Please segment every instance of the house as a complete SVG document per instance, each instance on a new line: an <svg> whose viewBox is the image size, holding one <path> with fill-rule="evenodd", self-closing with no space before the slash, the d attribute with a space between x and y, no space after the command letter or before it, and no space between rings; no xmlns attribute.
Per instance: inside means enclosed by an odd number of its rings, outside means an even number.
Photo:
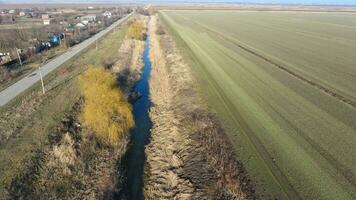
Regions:
<svg viewBox="0 0 356 200"><path fill-rule="evenodd" d="M65 37L71 37L75 35L75 31L72 29L67 29L69 30L65 30L64 33Z"/></svg>
<svg viewBox="0 0 356 200"><path fill-rule="evenodd" d="M44 19L49 19L49 15L47 14L42 14L41 18Z"/></svg>
<svg viewBox="0 0 356 200"><path fill-rule="evenodd" d="M37 18L39 14L33 11L30 12L26 15L29 15L30 18Z"/></svg>
<svg viewBox="0 0 356 200"><path fill-rule="evenodd" d="M106 11L102 14L104 17L111 18L112 14L111 12L107 11Z"/></svg>
<svg viewBox="0 0 356 200"><path fill-rule="evenodd" d="M56 12L63 13L73 13L77 12L73 9L69 8L61 8L56 10L58 11Z"/></svg>
<svg viewBox="0 0 356 200"><path fill-rule="evenodd" d="M76 24L72 22L68 23L67 24L66 30L71 30L75 28Z"/></svg>
<svg viewBox="0 0 356 200"><path fill-rule="evenodd" d="M84 15L86 16L81 16L80 19L82 24L87 25L91 22L97 21L96 20L96 15Z"/></svg>
<svg viewBox="0 0 356 200"><path fill-rule="evenodd" d="M81 28L85 27L86 25L81 22L80 22L76 24L76 27Z"/></svg>
<svg viewBox="0 0 356 200"><path fill-rule="evenodd" d="M11 56L10 52L3 52L5 53L0 53L0 62L1 64L6 63L11 61Z"/></svg>
<svg viewBox="0 0 356 200"><path fill-rule="evenodd" d="M96 15L84 15L86 16L81 16L80 19L82 22L84 21L93 22L91 21L96 21Z"/></svg>
<svg viewBox="0 0 356 200"><path fill-rule="evenodd" d="M48 14L42 14L41 18L42 18L44 26L45 25L49 25L50 23L50 19Z"/></svg>
<svg viewBox="0 0 356 200"><path fill-rule="evenodd" d="M27 14L23 11L20 11L19 13L19 17L20 15L21 17L26 15Z"/></svg>
<svg viewBox="0 0 356 200"><path fill-rule="evenodd" d="M89 21L87 20L81 20L80 24L81 23L85 25L88 25Z"/></svg>
<svg viewBox="0 0 356 200"><path fill-rule="evenodd" d="M49 25L50 23L50 19L44 19L43 22L44 25Z"/></svg>

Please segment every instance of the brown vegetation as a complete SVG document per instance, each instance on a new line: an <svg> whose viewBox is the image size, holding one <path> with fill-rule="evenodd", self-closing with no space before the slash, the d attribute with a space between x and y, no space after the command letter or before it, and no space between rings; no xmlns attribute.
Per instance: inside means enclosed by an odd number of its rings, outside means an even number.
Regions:
<svg viewBox="0 0 356 200"><path fill-rule="evenodd" d="M250 182L245 174L243 166L238 161L235 152L228 140L220 123L213 115L209 113L203 101L195 89L195 83L189 68L183 61L177 50L171 37L167 34L157 34L157 18L153 16L150 22L151 55L152 69L150 83L150 96L154 106L151 109L150 114L153 125L151 133L151 142L146 149L147 158L145 194L146 199L240 199L253 198L253 193L250 186Z"/></svg>
<svg viewBox="0 0 356 200"><path fill-rule="evenodd" d="M71 111L61 122L54 131L49 133L48 138L50 144L39 150L24 171L12 181L9 191L8 198L43 199L112 199L122 183L122 176L117 168L120 164L120 159L126 152L128 141L128 126L120 114L127 114L127 117L132 118L131 113L131 108L124 98L123 95L117 88L115 75L101 68L97 68L91 67L80 78L81 85L84 90L84 97L88 97L85 102L81 100L75 104ZM100 117L93 123L85 126L79 123L79 117L86 123L85 112L89 116L100 113ZM102 132L98 132L98 127L92 127L97 124L102 125L99 128L105 127ZM96 108L87 105L92 103L95 104ZM105 106L97 105L97 103L103 103ZM103 123L112 123L111 126L106 125ZM116 134L110 131L117 130ZM126 132L119 132L124 130L126 127ZM94 100L95 97L98 101Z"/></svg>
<svg viewBox="0 0 356 200"><path fill-rule="evenodd" d="M74 105L73 109L60 123L53 132L49 133L49 139L50 145L38 151L35 157L27 167L25 171L13 181L9 190L9 199L16 199L18 198L29 199L110 199L116 191L121 182L121 175L117 170L117 162L126 150L127 142L126 138L121 141L120 145L113 147L104 143L96 137L92 130L86 128L81 125L78 120L82 107L81 108L82 100Z"/></svg>
<svg viewBox="0 0 356 200"><path fill-rule="evenodd" d="M78 75L83 73L89 65L100 65L103 61L116 55L127 29L125 25L120 29L108 34L101 42L102 46L98 50L92 48L62 66L57 70L45 77L46 92L44 96L40 90L40 85L35 86L4 107L0 107L0 175L0 199L100 199L108 197L116 192L117 185L120 185L120 175L117 169L118 162L121 156L126 150L128 137L123 138L119 144L114 147L99 139L93 131L80 124L77 115L81 111L80 90L78 82Z"/></svg>
<svg viewBox="0 0 356 200"><path fill-rule="evenodd" d="M141 40L132 39L129 33L127 33L126 37L121 46L119 50L117 62L112 65L112 70L117 73L118 73L120 86L123 87L124 92L127 94L129 93L131 88L140 78L143 63L142 59L145 42ZM147 17L141 16L140 15L136 21L140 21L144 27L143 29L146 29Z"/></svg>
<svg viewBox="0 0 356 200"><path fill-rule="evenodd" d="M121 175L117 168L120 164L120 159L126 152L128 141L128 130L133 124L130 105L128 104L121 91L117 88L115 75L109 71L99 68L90 67L84 74L80 76L80 80L85 100L83 99L76 103L71 112L63 119L54 132L49 133L48 137L50 145L45 147L39 151L26 169L17 178L12 181L8 196L12 198L39 199L112 199L121 186L123 180ZM79 118L84 122L85 126L79 123Z"/></svg>

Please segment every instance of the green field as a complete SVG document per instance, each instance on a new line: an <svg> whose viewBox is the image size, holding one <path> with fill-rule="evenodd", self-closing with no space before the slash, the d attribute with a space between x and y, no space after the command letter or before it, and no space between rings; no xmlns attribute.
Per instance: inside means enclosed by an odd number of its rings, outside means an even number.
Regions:
<svg viewBox="0 0 356 200"><path fill-rule="evenodd" d="M256 189L264 198L293 199L356 199L356 193L356 31L356 14L333 13L228 11L167 11L160 11L161 19L173 35L181 51L190 63L201 83L201 90L205 95L211 107L223 121L239 155L250 175L257 183Z"/></svg>

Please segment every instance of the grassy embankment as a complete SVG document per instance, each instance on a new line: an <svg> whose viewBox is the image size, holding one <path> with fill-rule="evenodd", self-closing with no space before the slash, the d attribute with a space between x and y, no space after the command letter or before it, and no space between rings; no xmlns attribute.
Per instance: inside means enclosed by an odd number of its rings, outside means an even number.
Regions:
<svg viewBox="0 0 356 200"><path fill-rule="evenodd" d="M212 107L223 121L230 137L250 174L257 182L257 189L260 194L286 199L352 199L355 195L355 151L356 115L354 105L356 94L354 85L356 76L354 55L356 51L355 26L351 23L356 18L355 14L329 13L298 13L211 11L162 11L161 16L168 25L180 48L196 71L203 87L201 89Z"/></svg>
<svg viewBox="0 0 356 200"><path fill-rule="evenodd" d="M14 177L16 177L26 166L39 149L48 144L48 134L54 131L55 127L59 122L78 100L80 96L77 80L77 76L85 70L88 65L100 66L109 60L114 60L123 39L127 30L126 24L116 29L99 42L99 47L97 51L95 47L89 47L87 50L61 66L45 78L45 82L47 91L45 95L40 94L40 83L38 83L4 107L0 108L0 121L2 129L0 133L0 175L0 191L9 185Z"/></svg>

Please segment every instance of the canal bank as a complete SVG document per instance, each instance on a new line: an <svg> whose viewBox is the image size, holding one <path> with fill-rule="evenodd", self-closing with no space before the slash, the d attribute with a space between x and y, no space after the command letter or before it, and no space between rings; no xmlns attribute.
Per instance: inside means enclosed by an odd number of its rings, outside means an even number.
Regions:
<svg viewBox="0 0 356 200"><path fill-rule="evenodd" d="M143 199L143 185L145 157L145 146L149 143L150 139L150 130L152 126L149 116L149 109L151 103L149 97L149 81L151 69L151 63L149 58L150 44L150 38L147 34L143 56L143 70L140 81L134 86L133 92L140 94L140 98L136 100L133 104L133 112L136 126L131 132L130 144L129 149L123 160L121 167L124 173L124 183L122 191L119 195L119 199L139 200Z"/></svg>
<svg viewBox="0 0 356 200"><path fill-rule="evenodd" d="M152 125L150 142L146 147L146 169L144 191L146 199L243 199L255 199L250 189L249 178L245 176L244 169L237 159L237 155L232 147L218 118L208 110L206 102L199 92L197 82L192 70L195 65L186 63L186 58L181 56L181 52L177 47L174 39L167 28L157 16L152 16L149 24L150 30L150 50L152 66L150 81L150 99L152 103L150 114Z"/></svg>

